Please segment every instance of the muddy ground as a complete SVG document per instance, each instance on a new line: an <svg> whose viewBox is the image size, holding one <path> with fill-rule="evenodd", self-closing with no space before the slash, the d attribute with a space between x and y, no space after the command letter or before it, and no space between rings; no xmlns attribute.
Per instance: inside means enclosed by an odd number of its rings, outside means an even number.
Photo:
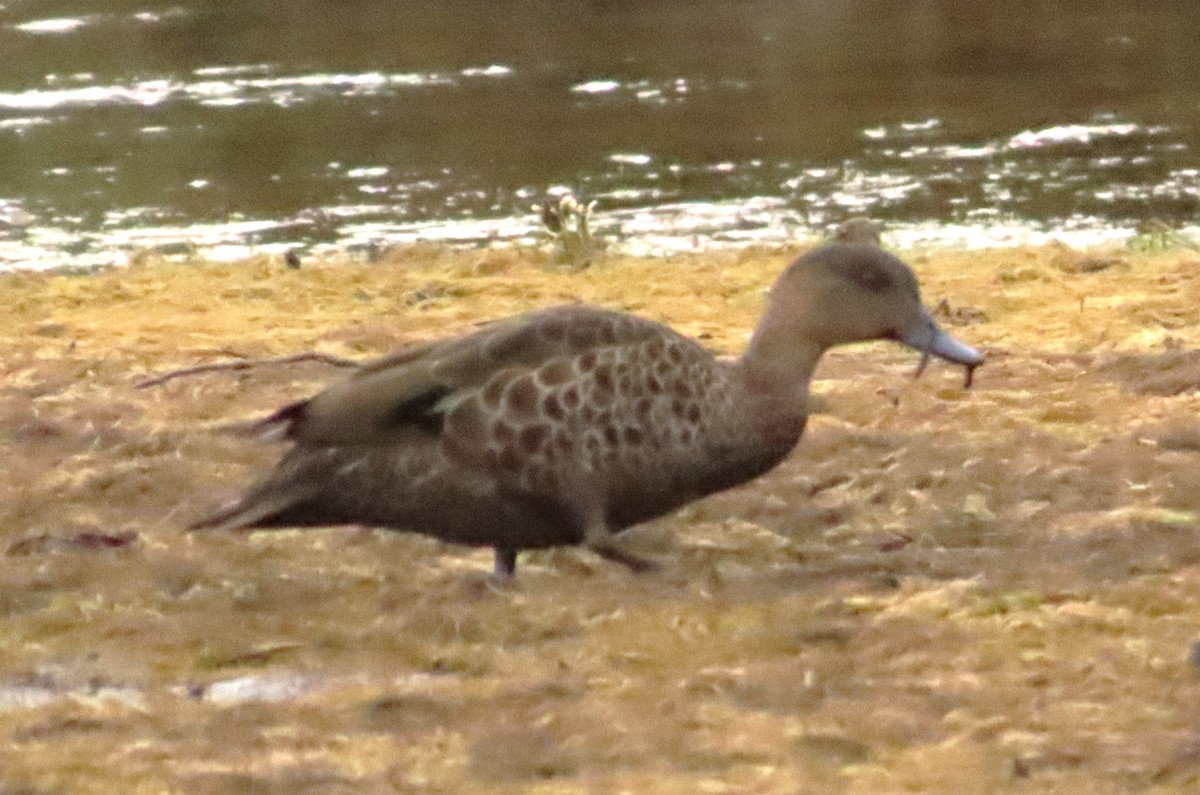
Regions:
<svg viewBox="0 0 1200 795"><path fill-rule="evenodd" d="M1078 252L1057 246L976 253L905 253L946 326L991 357L965 392L961 370L935 364L915 382L916 355L885 343L831 353L816 374L816 413L795 455L767 477L629 533L631 545L665 563L660 573L641 576L577 550L526 554L514 588L489 585L490 552L449 547L421 537L352 528L229 535L185 535L180 529L266 468L281 451L219 430L322 388L345 372L319 361L195 375L139 390L137 380L178 366L315 351L359 359L534 307L581 299L662 319L726 355L739 352L762 307L764 290L795 251L717 253L649 261L614 258L581 272L561 271L538 255L415 248L390 252L380 263L312 262L295 271L267 258L232 264L163 262L140 256L130 268L92 275L0 275L0 793L258 793L377 792L507 793L1170 792L1200 787L1200 253L1188 250Z"/></svg>

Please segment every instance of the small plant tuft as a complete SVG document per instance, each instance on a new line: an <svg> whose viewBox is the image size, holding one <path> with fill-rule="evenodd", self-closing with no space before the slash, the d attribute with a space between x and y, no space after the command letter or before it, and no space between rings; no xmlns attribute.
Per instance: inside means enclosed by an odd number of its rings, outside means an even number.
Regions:
<svg viewBox="0 0 1200 795"><path fill-rule="evenodd" d="M594 200L584 205L572 193L561 196L556 205L548 201L543 205L533 205L532 210L539 214L543 225L558 248L558 261L580 270L589 267L606 248L605 242L593 236L590 226L590 220L597 204Z"/></svg>

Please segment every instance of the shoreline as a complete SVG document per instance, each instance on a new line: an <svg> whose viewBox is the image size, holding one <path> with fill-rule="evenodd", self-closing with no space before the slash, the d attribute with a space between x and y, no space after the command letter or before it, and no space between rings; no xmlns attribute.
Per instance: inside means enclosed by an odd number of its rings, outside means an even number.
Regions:
<svg viewBox="0 0 1200 795"><path fill-rule="evenodd" d="M198 260L226 263L296 252L306 258L378 261L388 250L433 245L468 251L504 249L520 252L545 247L550 239L535 212L528 215L404 223L368 222L316 212L281 221L235 219L225 223L201 223L188 226L79 231L38 226L31 216L19 226L0 224L0 272L48 271L64 267L80 271L121 267L148 257L181 263ZM598 211L593 223L597 237L607 242L611 254L622 257L657 258L733 250L811 245L830 232L838 222L824 216L808 218L788 209L779 198L753 197L722 202L690 202ZM886 222L885 243L904 251L986 250L1041 246L1056 241L1076 248L1101 249L1135 246L1157 234L1174 238L1172 245L1200 245L1200 224L1175 228L1157 220L1116 222L1092 217L1073 217L1041 222L978 212L973 218L956 222ZM70 264L57 264L64 249L73 250ZM261 242L282 235L289 239Z"/></svg>

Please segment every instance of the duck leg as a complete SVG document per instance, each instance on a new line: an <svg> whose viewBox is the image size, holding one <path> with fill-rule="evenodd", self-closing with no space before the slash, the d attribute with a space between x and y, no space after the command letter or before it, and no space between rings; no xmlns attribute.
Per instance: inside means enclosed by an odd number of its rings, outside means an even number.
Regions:
<svg viewBox="0 0 1200 795"><path fill-rule="evenodd" d="M588 525L584 535L584 545L601 557L624 565L636 573L656 572L660 567L658 563L634 554L625 549L603 523L593 522Z"/></svg>
<svg viewBox="0 0 1200 795"><path fill-rule="evenodd" d="M517 551L509 548L496 547L494 551L494 571L493 575L496 580L500 582L506 582L512 580L515 576L517 556Z"/></svg>

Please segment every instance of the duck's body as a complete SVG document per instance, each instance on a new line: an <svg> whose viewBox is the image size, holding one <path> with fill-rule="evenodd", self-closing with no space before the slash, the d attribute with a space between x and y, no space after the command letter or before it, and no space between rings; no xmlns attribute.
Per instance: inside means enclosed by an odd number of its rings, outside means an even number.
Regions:
<svg viewBox="0 0 1200 795"><path fill-rule="evenodd" d="M227 529L360 524L420 532L454 543L495 547L498 573L512 574L517 550L579 544L638 569L648 564L622 550L613 535L629 526L666 514L691 500L749 481L776 466L795 447L805 424L808 381L823 350L838 342L889 337L974 368L983 358L938 330L921 307L912 273L899 260L873 246L832 244L798 259L777 282L769 307L744 356L726 363L666 326L628 314L584 306L558 307L491 325L465 337L418 346L364 366L354 376L311 399L285 407L262 422L263 429L279 429L296 444L271 473L238 502L195 526Z"/></svg>

